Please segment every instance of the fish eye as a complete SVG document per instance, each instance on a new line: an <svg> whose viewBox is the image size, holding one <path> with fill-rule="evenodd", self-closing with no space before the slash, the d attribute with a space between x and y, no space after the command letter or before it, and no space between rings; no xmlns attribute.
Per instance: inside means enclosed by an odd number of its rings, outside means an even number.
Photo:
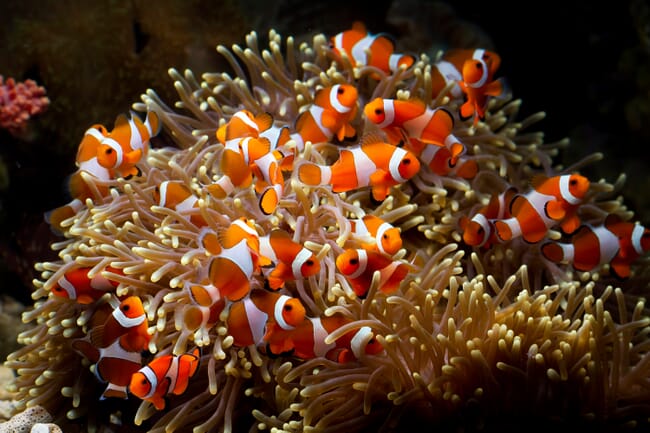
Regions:
<svg viewBox="0 0 650 433"><path fill-rule="evenodd" d="M124 311L128 311L130 308L130 306L129 305L125 305L120 308Z"/></svg>
<svg viewBox="0 0 650 433"><path fill-rule="evenodd" d="M314 261L310 259L305 262L308 266L312 266L314 265Z"/></svg>
<svg viewBox="0 0 650 433"><path fill-rule="evenodd" d="M384 239L388 239L390 237L386 234L383 234L382 238Z"/></svg>
<svg viewBox="0 0 650 433"><path fill-rule="evenodd" d="M410 158L404 158L402 162L403 164L408 165L412 162L411 161Z"/></svg>
<svg viewBox="0 0 650 433"><path fill-rule="evenodd" d="M380 115L383 114L383 110L378 108L377 107L374 111L374 112L376 115Z"/></svg>
<svg viewBox="0 0 650 433"><path fill-rule="evenodd" d="M287 304L285 304L283 310L284 308L284 311L290 312L294 309L293 308L291 305Z"/></svg>
<svg viewBox="0 0 650 433"><path fill-rule="evenodd" d="M145 378L144 377L141 381L141 385L147 385L147 379Z"/></svg>
<svg viewBox="0 0 650 433"><path fill-rule="evenodd" d="M113 149L112 148L108 148L105 150L105 154L110 155L113 151Z"/></svg>
<svg viewBox="0 0 650 433"><path fill-rule="evenodd" d="M341 95L342 94L346 91L345 90L343 87L339 86L339 88L337 90L337 94Z"/></svg>
<svg viewBox="0 0 650 433"><path fill-rule="evenodd" d="M577 184L577 180L572 178L571 180L570 178L569 184L571 185L575 185Z"/></svg>
<svg viewBox="0 0 650 433"><path fill-rule="evenodd" d="M352 265L356 265L360 262L359 261L357 258L353 258L349 260L349 264Z"/></svg>
<svg viewBox="0 0 650 433"><path fill-rule="evenodd" d="M483 66L481 62L476 62L476 64L475 64L477 69L480 70L481 70Z"/></svg>
<svg viewBox="0 0 650 433"><path fill-rule="evenodd" d="M483 227L479 227L477 231L478 234L482 235L484 233L484 229Z"/></svg>

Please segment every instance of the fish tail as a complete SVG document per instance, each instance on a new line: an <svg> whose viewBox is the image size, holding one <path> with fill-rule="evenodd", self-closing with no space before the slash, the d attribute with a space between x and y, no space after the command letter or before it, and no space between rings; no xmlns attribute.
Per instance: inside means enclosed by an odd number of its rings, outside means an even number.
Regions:
<svg viewBox="0 0 650 433"><path fill-rule="evenodd" d="M260 197L259 205L262 212L266 215L272 214L275 210L279 202L280 198L282 194L282 185L278 184L277 185L269 186L263 191Z"/></svg>
<svg viewBox="0 0 650 433"><path fill-rule="evenodd" d="M555 263L565 263L569 262L573 260L574 253L574 249L572 244L568 244L553 242L547 242L541 246L541 251L545 258Z"/></svg>
<svg viewBox="0 0 650 433"><path fill-rule="evenodd" d="M62 222L67 219L72 217L78 213L82 209L84 205L82 201L76 198L65 205L45 212L44 217L45 221L49 224L52 230L56 233L62 233L63 229Z"/></svg>
<svg viewBox="0 0 650 433"><path fill-rule="evenodd" d="M221 295L219 289L213 285L207 285L193 284L188 287L188 289L190 296L195 303L199 305L208 307L212 305L221 299Z"/></svg>
<svg viewBox="0 0 650 433"><path fill-rule="evenodd" d="M462 104L459 110L459 116L461 120L465 120L469 119L473 116L475 111L475 107L473 103L470 101L466 101L466 102Z"/></svg>
<svg viewBox="0 0 650 433"><path fill-rule="evenodd" d="M235 187L232 181L228 175L224 175L213 183L205 187L210 195L218 199L224 199L234 191Z"/></svg>
<svg viewBox="0 0 650 433"><path fill-rule="evenodd" d="M125 385L116 385L109 382L106 388L99 399L114 398L128 399L127 388Z"/></svg>
<svg viewBox="0 0 650 433"><path fill-rule="evenodd" d="M324 185L329 183L331 179L331 168L327 166L323 166L309 162L307 162L300 165L298 174L300 181L308 185L314 186L319 185Z"/></svg>
<svg viewBox="0 0 650 433"><path fill-rule="evenodd" d="M478 164L475 160L471 159L464 162L457 166L457 168L454 172L455 175L461 178L466 179L473 179L478 172Z"/></svg>
<svg viewBox="0 0 650 433"><path fill-rule="evenodd" d="M144 123L151 137L158 135L162 127L162 124L158 115L155 111L148 111Z"/></svg>
<svg viewBox="0 0 650 433"><path fill-rule="evenodd" d="M520 235L521 235L521 229L518 220L515 218L508 218L510 219L500 220L494 223L495 230L497 235L501 241L508 241Z"/></svg>

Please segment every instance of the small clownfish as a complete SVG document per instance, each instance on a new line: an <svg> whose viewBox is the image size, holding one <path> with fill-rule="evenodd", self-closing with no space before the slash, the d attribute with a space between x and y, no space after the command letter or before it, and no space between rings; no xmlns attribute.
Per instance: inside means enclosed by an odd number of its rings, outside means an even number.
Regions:
<svg viewBox="0 0 650 433"><path fill-rule="evenodd" d="M252 170L257 180L255 184L255 190L260 195L259 202L260 209L265 215L269 215L273 213L277 207L284 191L284 178L281 169L281 163L285 156L280 151L275 150L267 153L253 162L252 166Z"/></svg>
<svg viewBox="0 0 650 433"><path fill-rule="evenodd" d="M195 348L191 353L185 353L177 356L170 354L155 357L153 360L133 374L129 383L128 391L135 396L145 401L151 402L157 410L161 410L165 408L166 403L164 397L169 394L180 395L187 389L190 379L197 371L200 357L199 349Z"/></svg>
<svg viewBox="0 0 650 433"><path fill-rule="evenodd" d="M383 349L380 343L375 339L370 327L363 327L349 331L335 341L328 344L325 340L329 334L352 321L352 320L340 314L335 314L331 316L313 317L307 317L292 330L277 333L276 338L266 346L271 355L288 355L305 360L322 357L342 363L350 362L360 358L365 355L380 353Z"/></svg>
<svg viewBox="0 0 650 433"><path fill-rule="evenodd" d="M356 295L360 297L366 296L372 282L375 271L379 271L380 275L379 282L379 289L384 293L390 294L395 292L410 271L410 265L393 259L381 253L373 251L368 251L364 249L346 249L343 253L339 254L336 259L336 267L346 278Z"/></svg>
<svg viewBox="0 0 650 433"><path fill-rule="evenodd" d="M464 120L474 117L474 125L485 119L485 112L487 107L488 97L502 97L506 94L505 82L500 78L493 81L493 70L483 59L473 59L465 60L462 70L462 79L458 83L460 87L467 99L459 108L459 117Z"/></svg>
<svg viewBox="0 0 650 433"><path fill-rule="evenodd" d="M339 141L355 136L356 132L350 123L355 117L358 110L357 106L358 92L354 85L344 84L338 84L317 90L314 100L307 111L302 112L296 120L295 129L301 141L296 143L299 151L304 150L304 144L309 140L312 144L331 141L335 136Z"/></svg>
<svg viewBox="0 0 650 433"><path fill-rule="evenodd" d="M164 181L155 187L153 194L153 198L158 206L169 208L174 210L187 217L192 223L198 227L203 227L208 224L198 211L198 198L188 186L182 181Z"/></svg>
<svg viewBox="0 0 650 433"><path fill-rule="evenodd" d="M353 66L372 66L377 68L388 74L393 73L398 71L400 67L410 68L415 62L415 57L408 54L400 54L394 53L394 42L385 34L369 34L363 22L355 21L350 29L337 34L330 39L330 45L334 54L340 63L343 53L349 58ZM368 58L367 50L370 55Z"/></svg>
<svg viewBox="0 0 650 433"><path fill-rule="evenodd" d="M100 400L112 397L126 399L128 398L127 389L133 375L141 368L142 362L142 356L140 351L135 351L129 350L123 347L119 338L106 347L97 347L85 339L77 339L72 342L72 347L88 359L95 364L95 374L98 379L108 385L101 395Z"/></svg>
<svg viewBox="0 0 650 433"><path fill-rule="evenodd" d="M462 79L462 69L465 62L471 59L479 59L484 61L493 76L499 67L501 62L500 56L495 52L480 48L474 49L451 49L444 52L440 60L433 64L431 70L432 92L432 97L436 97L441 91L451 83L450 94L453 98L460 98L464 95L458 83Z"/></svg>
<svg viewBox="0 0 650 433"><path fill-rule="evenodd" d="M138 296L130 296L121 301L102 325L95 326L89 331L90 343L99 348L109 347L115 340L120 340L120 346L127 351L134 352L145 350L148 346L151 336L148 332L148 324L145 310L141 300Z"/></svg>
<svg viewBox="0 0 650 433"><path fill-rule="evenodd" d="M273 123L273 118L271 114L267 113L260 113L256 115L247 110L240 110L233 114L229 121L218 128L216 132L216 136L220 143L225 144L232 140L238 140L247 137L258 137L261 132L271 127Z"/></svg>
<svg viewBox="0 0 650 433"><path fill-rule="evenodd" d="M231 301L239 300L248 294L250 290L250 281L256 267L254 259L253 253L248 246L246 240L242 239L239 243L229 248L224 247L219 255L212 258L209 265L208 273L212 288L211 291L209 286L195 286L196 290L193 293L193 298L199 305L206 306L210 306L223 296ZM199 291L200 287L204 287L207 290ZM215 292L218 296L215 300Z"/></svg>
<svg viewBox="0 0 650 433"><path fill-rule="evenodd" d="M571 263L576 270L583 271L590 271L609 262L611 271L621 280L630 277L630 265L638 258L650 250L650 230L638 223L627 222L622 220L618 215L610 214L605 220L604 224L596 226L584 225L572 236L570 243L549 241L542 245L541 250L545 258L556 263Z"/></svg>
<svg viewBox="0 0 650 433"><path fill-rule="evenodd" d="M272 328L287 331L291 330L305 319L306 310L299 299L259 289L255 289L250 292L249 296L231 304L226 321L228 332L233 338L235 346L244 347L253 345L258 346L263 344L272 333Z"/></svg>
<svg viewBox="0 0 650 433"><path fill-rule="evenodd" d="M350 191L368 186L372 187L372 195L375 200L382 201L387 197L390 187L406 182L419 172L420 166L418 159L414 154L406 150L382 141L378 136L373 134L364 136L360 145L339 150L339 159L330 167L309 162L302 163L298 168L299 180L304 184L313 186L324 185L331 185L334 193Z"/></svg>
<svg viewBox="0 0 650 433"><path fill-rule="evenodd" d="M364 113L369 120L385 132L392 144L397 144L401 141L405 141L408 146L419 157L427 151L428 144L448 148L451 153L450 165L455 165L458 157L465 152L465 147L452 133L454 122L452 114L444 108L429 108L422 100L415 98L403 100L375 98L364 107ZM424 156L428 164L433 160L431 158Z"/></svg>
<svg viewBox="0 0 650 433"><path fill-rule="evenodd" d="M182 310L177 309L182 318L182 323L184 328L192 332L196 331L201 328L210 329L219 321L219 317L226 305L226 301L223 298L209 306L209 307L191 304L186 304L182 306ZM191 290L192 283L186 283L184 286ZM197 339L195 336L195 342Z"/></svg>
<svg viewBox="0 0 650 433"><path fill-rule="evenodd" d="M511 217L510 212L510 204L517 192L516 187L510 187L498 194L493 194L487 205L482 208L470 219L462 216L459 220L459 225L463 233L463 240L467 245L479 247L488 248L499 241L493 226L493 220L498 219L506 219Z"/></svg>
<svg viewBox="0 0 650 433"><path fill-rule="evenodd" d="M531 182L532 188L527 193L515 195L511 202L510 209L511 217L494 221L494 226L498 238L502 241L508 241L521 235L527 243L535 243L542 240L550 228L558 224L564 233L571 234L580 227L580 221L577 215L577 210L589 188L590 184L588 179L578 174L568 174L549 177L542 175L535 176Z"/></svg>
<svg viewBox="0 0 650 433"><path fill-rule="evenodd" d="M433 173L439 176L451 176L463 179L472 179L477 174L479 169L477 161L473 157L461 156L454 157L451 149L445 146L426 145L423 150L418 156L421 163L428 166Z"/></svg>
<svg viewBox="0 0 650 433"><path fill-rule="evenodd" d="M292 132L288 126L280 126L274 125L260 133L260 137L268 139L270 143L270 149L278 155L280 156L279 163L281 171L292 171L293 167L293 162L299 146L304 146L302 138L297 132ZM287 145L292 139L297 146L292 148Z"/></svg>
<svg viewBox="0 0 650 433"><path fill-rule="evenodd" d="M274 267L266 276L270 289L275 291L283 287L286 281L305 279L316 274L320 271L320 262L313 253L302 245L293 241L289 233L281 229L274 229L267 235L260 237L260 254L269 259L274 263Z"/></svg>
<svg viewBox="0 0 650 433"><path fill-rule="evenodd" d="M375 251L392 256L398 252L402 247L402 240L399 228L393 226L379 217L368 214L360 218L350 220L351 226L351 232L354 238L362 240L361 247L367 250Z"/></svg>
<svg viewBox="0 0 650 433"><path fill-rule="evenodd" d="M157 114L153 111L148 111L144 123L133 111L129 120L123 113L117 117L113 130L104 136L103 132L97 152L97 161L99 165L107 169L114 175L126 178L133 176L139 176L141 172L137 165L148 153L150 139L159 133L162 125Z"/></svg>
<svg viewBox="0 0 650 433"><path fill-rule="evenodd" d="M114 292L119 283L104 276L100 273L95 274L91 279L87 274L93 268L89 267L83 267L81 268L76 268L65 273L56 283L51 289L52 294L58 297L75 301L80 304L90 304L97 300L108 292ZM123 275L122 270L110 267L105 268L105 272L121 275Z"/></svg>

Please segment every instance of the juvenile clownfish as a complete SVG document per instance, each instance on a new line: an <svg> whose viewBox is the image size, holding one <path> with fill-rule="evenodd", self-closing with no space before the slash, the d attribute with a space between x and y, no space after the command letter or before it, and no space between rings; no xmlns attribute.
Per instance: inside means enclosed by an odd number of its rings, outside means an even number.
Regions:
<svg viewBox="0 0 650 433"><path fill-rule="evenodd" d="M277 344L268 343L268 349L272 355L288 355L305 360L322 357L342 363L350 362L360 358L365 355L380 353L383 349L380 343L375 339L371 329L367 327L363 327L349 331L332 343L325 343L327 336L344 325L350 323L352 320L338 313L332 316L307 317L299 324L294 329L277 333L274 340Z"/></svg>
<svg viewBox="0 0 650 433"><path fill-rule="evenodd" d="M494 221L494 225L498 238L502 241L508 241L521 235L526 242L535 243L543 239L549 229L558 224L564 233L571 234L580 227L580 221L577 215L577 210L589 188L590 184L588 179L578 174L568 174L549 177L542 175L535 176L531 183L532 188L526 194L518 194L511 200L510 211L511 217Z"/></svg>
<svg viewBox="0 0 650 433"><path fill-rule="evenodd" d="M467 99L459 108L459 117L464 120L474 117L474 125L485 119L485 113L488 101L488 97L503 97L506 93L504 80L500 79L493 80L493 69L482 59L473 59L465 60L462 70L462 79L458 84L465 95Z"/></svg>
<svg viewBox="0 0 650 433"><path fill-rule="evenodd" d="M428 155L427 147L431 145L447 148L451 153L450 165L455 165L458 157L465 152L465 147L452 133L454 125L454 120L452 114L444 108L429 108L422 100L415 98L403 100L375 98L364 107L364 113L369 120L385 132L392 144L397 144L403 140L417 156ZM431 163L433 157L424 156L427 164Z"/></svg>
<svg viewBox="0 0 650 433"><path fill-rule="evenodd" d="M206 221L198 212L198 198L189 187L185 185L183 181L172 181L166 180L157 185L153 192L153 198L158 206L169 208L174 210L187 217L192 223L198 227L202 227L207 225Z"/></svg>
<svg viewBox="0 0 650 433"><path fill-rule="evenodd" d="M320 271L320 262L313 253L302 245L293 241L289 233L281 229L274 229L267 235L260 237L260 254L264 257L269 259L274 263L274 267L266 277L271 290L278 290L283 287L286 281L299 280L307 278L316 274Z"/></svg>
<svg viewBox="0 0 650 433"><path fill-rule="evenodd" d="M462 216L459 220L459 225L463 233L463 240L467 245L486 248L489 248L492 244L500 242L494 229L493 221L497 219L506 219L511 217L510 212L510 203L517 192L515 187L510 187L498 194L493 194L487 205L482 208L470 219Z"/></svg>
<svg viewBox="0 0 650 433"><path fill-rule="evenodd" d="M347 84L337 84L317 90L314 100L307 111L302 112L296 120L295 129L301 140L296 144L299 151L304 150L304 144L308 141L314 143L329 142L335 137L340 141L355 136L356 132L350 123L355 117L358 110L357 106L358 92L355 86Z"/></svg>
<svg viewBox="0 0 650 433"><path fill-rule="evenodd" d="M445 146L439 146L427 144L418 156L421 163L428 166L433 173L440 176L448 176L457 177L463 179L472 179L477 174L479 169L477 161L474 158L466 156L457 156L455 159L451 149Z"/></svg>
<svg viewBox="0 0 650 433"><path fill-rule="evenodd" d="M97 300L108 292L114 292L119 284L118 282L103 276L101 272L96 274L91 279L87 273L93 268L89 267L81 267L66 272L55 284L51 289L52 294L58 297L75 301L80 304L89 304ZM104 270L110 273L123 275L122 271L109 266Z"/></svg>
<svg viewBox="0 0 650 433"><path fill-rule="evenodd" d="M305 184L313 186L324 185L331 185L334 193L350 191L368 186L372 187L372 195L375 200L380 201L384 200L388 194L390 187L406 182L419 172L420 166L419 161L413 153L393 145L383 142L376 135L366 135L360 145L341 149L338 160L331 166L320 165L310 162L305 162L299 166L298 171L299 180Z"/></svg>
<svg viewBox="0 0 650 433"><path fill-rule="evenodd" d="M545 258L556 263L571 263L576 270L583 271L590 271L609 262L611 271L621 280L630 277L630 265L638 258L650 250L650 230L637 223L623 221L620 217L611 213L605 220L604 224L596 226L584 225L572 236L570 243L549 241L542 245L541 250Z"/></svg>
<svg viewBox="0 0 650 433"><path fill-rule="evenodd" d="M127 389L133 375L141 368L142 362L142 356L140 351L135 351L129 350L123 347L119 338L106 347L97 347L85 339L77 339L72 342L72 347L83 355L88 359L95 364L95 374L98 379L108 385L101 395L100 399L103 400L107 398L128 398Z"/></svg>
<svg viewBox="0 0 650 433"><path fill-rule="evenodd" d="M432 94L434 98L446 87L451 84L450 95L454 98L460 98L464 95L458 83L462 79L462 69L465 62L471 59L479 59L484 61L493 76L496 71L499 67L501 62L500 56L495 52L480 48L474 49L451 49L444 52L440 60L433 64L431 70Z"/></svg>
<svg viewBox="0 0 650 433"><path fill-rule="evenodd" d="M390 294L395 292L410 271L410 267L408 264L398 261L378 252L361 249L347 249L336 257L336 267L346 278L356 295L360 297L366 296L372 282L375 271L379 271L380 275L379 282L379 289L384 293Z"/></svg>
<svg viewBox="0 0 650 433"><path fill-rule="evenodd" d="M151 402L158 411L164 409L166 404L164 398L168 394L180 395L187 389L190 379L197 371L200 357L199 349L195 348L191 353L185 353L178 356L169 354L155 357L153 360L133 374L129 383L128 389L131 394L143 400Z"/></svg>
<svg viewBox="0 0 650 433"><path fill-rule="evenodd" d="M280 151L276 150L267 153L253 161L252 168L253 173L257 179L255 186L256 192L260 195L259 202L260 210L266 215L272 214L276 209L284 190L284 178L281 169L281 162L285 157Z"/></svg>
<svg viewBox="0 0 650 433"><path fill-rule="evenodd" d="M113 130L105 135L100 131L101 137L97 152L97 161L99 165L109 170L112 175L127 178L134 176L139 176L141 172L137 165L148 153L150 139L159 133L162 125L157 114L153 111L148 111L144 122L132 111L130 120L123 114L117 117ZM97 134L96 139L100 138Z"/></svg>
<svg viewBox="0 0 650 433"><path fill-rule="evenodd" d="M349 58L353 66L372 66L377 68L388 74L398 71L400 67L410 68L415 62L415 57L408 54L400 54L394 53L394 42L385 34L370 34L363 23L355 21L350 29L337 34L330 39L330 45L337 59L340 63L343 53Z"/></svg>
<svg viewBox="0 0 650 433"><path fill-rule="evenodd" d="M217 129L216 136L220 143L225 144L232 140L239 140L246 137L259 137L260 133L271 127L273 123L273 118L271 114L267 113L260 113L256 115L247 110L240 110L233 114L231 118L223 125Z"/></svg>
<svg viewBox="0 0 650 433"><path fill-rule="evenodd" d="M392 256L398 252L402 246L402 240L399 228L393 226L379 217L368 214L361 218L349 220L352 226L351 230L353 237L362 240L361 247L367 250L375 251Z"/></svg>
<svg viewBox="0 0 650 433"><path fill-rule="evenodd" d="M250 292L249 296L231 304L226 321L229 335L233 337L235 346L244 347L253 345L258 346L264 344L268 336L272 334L272 329L276 328L287 331L291 330L304 320L306 311L299 299L259 289L255 289Z"/></svg>
<svg viewBox="0 0 650 433"><path fill-rule="evenodd" d="M107 347L117 340L120 340L120 347L130 352L138 352L147 349L151 337L148 331L148 324L145 310L141 300L138 296L130 296L121 301L102 325L94 326L89 333L90 343L99 348L103 348Z"/></svg>

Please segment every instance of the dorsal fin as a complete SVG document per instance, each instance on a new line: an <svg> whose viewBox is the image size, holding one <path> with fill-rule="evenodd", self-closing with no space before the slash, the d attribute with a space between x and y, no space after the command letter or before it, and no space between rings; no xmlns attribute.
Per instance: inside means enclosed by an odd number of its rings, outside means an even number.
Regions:
<svg viewBox="0 0 650 433"><path fill-rule="evenodd" d="M363 135L359 143L361 145L368 145L376 143L386 143L384 136L380 131L376 130L371 132L370 132Z"/></svg>

